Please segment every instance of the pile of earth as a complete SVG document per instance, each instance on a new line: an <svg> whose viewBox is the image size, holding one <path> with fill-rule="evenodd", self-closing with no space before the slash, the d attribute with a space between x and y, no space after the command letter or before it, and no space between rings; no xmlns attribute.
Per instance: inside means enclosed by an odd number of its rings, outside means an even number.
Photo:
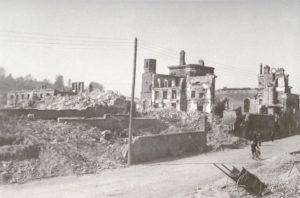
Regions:
<svg viewBox="0 0 300 198"><path fill-rule="evenodd" d="M104 91L94 90L96 91L88 92L88 91L77 95L61 96L55 96L51 98L47 98L44 102L37 103L37 108L42 109L58 109L56 110L65 109L80 109L78 110L89 108L87 107L104 106L126 106L127 104L126 97L123 95L117 92L111 91Z"/></svg>
<svg viewBox="0 0 300 198"><path fill-rule="evenodd" d="M58 176L87 174L96 173L104 169L116 168L124 166L127 152L127 139L119 137L114 131L101 131L97 128L81 124L58 123L54 121L49 121L39 120L33 121L23 117L8 117L4 115L0 115L0 183L23 183L35 179Z"/></svg>
<svg viewBox="0 0 300 198"><path fill-rule="evenodd" d="M264 197L269 198L281 198L283 197L296 198L300 197L300 175L296 168L292 171L290 177L289 174L292 166L292 162L291 157L287 154L279 156L276 156L270 159L265 163L257 163L253 165L255 169L249 170L253 173L264 183L268 186ZM250 198L256 197L245 190L241 187L237 188L236 183L234 182L230 182L226 177L211 184L206 185L198 188L197 190L191 197L195 198L206 197L220 197L229 198L233 197Z"/></svg>

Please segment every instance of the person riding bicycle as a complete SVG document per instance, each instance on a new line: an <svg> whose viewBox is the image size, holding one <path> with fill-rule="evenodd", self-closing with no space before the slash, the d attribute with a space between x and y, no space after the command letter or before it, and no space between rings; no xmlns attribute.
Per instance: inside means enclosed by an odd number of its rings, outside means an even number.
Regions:
<svg viewBox="0 0 300 198"><path fill-rule="evenodd" d="M252 141L251 148L252 155L252 159L259 158L260 154L260 150L258 146L256 141Z"/></svg>

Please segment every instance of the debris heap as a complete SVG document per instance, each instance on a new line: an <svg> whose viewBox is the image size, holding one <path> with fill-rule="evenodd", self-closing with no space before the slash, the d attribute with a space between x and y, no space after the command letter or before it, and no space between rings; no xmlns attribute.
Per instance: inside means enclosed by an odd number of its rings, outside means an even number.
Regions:
<svg viewBox="0 0 300 198"><path fill-rule="evenodd" d="M114 131L101 131L98 128L80 124L58 123L54 121L45 121L41 120L33 121L29 121L28 118L13 118L0 115L0 183L23 183L30 180L41 178L57 176L70 175L74 174L76 175L96 173L104 169L122 167L124 163L126 152L126 145L127 139L119 137Z"/></svg>
<svg viewBox="0 0 300 198"><path fill-rule="evenodd" d="M55 96L52 98L45 99L45 101L38 104L38 108L41 109L58 109L56 110L65 109L80 109L78 110L89 108L87 107L104 106L126 106L127 104L126 97L123 95L117 92L111 91L102 91L96 90L92 92L85 92L77 95L61 96Z"/></svg>

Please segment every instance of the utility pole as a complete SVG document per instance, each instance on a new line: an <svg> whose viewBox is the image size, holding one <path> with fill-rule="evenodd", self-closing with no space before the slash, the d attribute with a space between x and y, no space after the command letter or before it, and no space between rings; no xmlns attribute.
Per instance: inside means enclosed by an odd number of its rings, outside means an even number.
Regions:
<svg viewBox="0 0 300 198"><path fill-rule="evenodd" d="M137 50L137 38L135 38L134 43L134 54L133 71L132 85L131 98L130 112L129 123L129 129L128 146L128 165L131 165L132 159L131 152L132 154L132 131L133 113L135 112L133 112L135 92L135 84L136 68Z"/></svg>

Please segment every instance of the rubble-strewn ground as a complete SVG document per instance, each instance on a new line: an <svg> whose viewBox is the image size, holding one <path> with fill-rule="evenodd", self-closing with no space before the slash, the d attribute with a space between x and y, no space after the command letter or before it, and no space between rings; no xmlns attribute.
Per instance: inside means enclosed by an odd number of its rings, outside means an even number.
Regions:
<svg viewBox="0 0 300 198"><path fill-rule="evenodd" d="M117 92L111 91L102 91L96 90L92 92L85 92L77 95L63 96L55 96L52 98L45 99L45 103L38 103L37 106L40 109L79 109L79 110L88 108L89 107L93 107L98 105L117 106L121 106L125 104L126 98L125 96Z"/></svg>
<svg viewBox="0 0 300 198"><path fill-rule="evenodd" d="M126 158L128 129L121 131L102 131L97 128L81 124L62 123L58 123L54 121L30 120L24 117L8 117L0 114L0 183L23 183L35 179L50 177L76 174L76 175L97 173L104 169L124 166L124 161ZM163 126L155 126L134 132L135 135L148 135L160 133L172 133L190 131L196 131L203 127L200 121L204 115L198 112L186 113L171 109L153 112L150 114L164 122ZM226 127L222 126L215 117L209 117L211 125L208 135L208 145L211 150L221 150L225 148L238 148L248 144L245 140L231 135Z"/></svg>
<svg viewBox="0 0 300 198"><path fill-rule="evenodd" d="M46 121L42 120L30 121L26 118L14 118L0 115L0 183L23 183L30 180L48 177L77 174L76 175L96 173L104 169L120 167L124 164L124 158L126 154L126 139L118 137L112 132L108 131L101 131L97 128L79 124L58 123L54 121Z"/></svg>
<svg viewBox="0 0 300 198"><path fill-rule="evenodd" d="M286 153L299 150L300 135L296 135L271 142L263 142L262 147L262 156L265 160L258 162L253 160L251 157L250 147L238 149L228 149L223 151L213 152L177 159L173 159L170 161L160 161L147 164L131 166L127 168L112 170L105 170L98 174L82 176L73 176L59 177L30 182L20 185L0 185L0 190L2 197L7 197L12 198L16 197L29 198L61 198L70 197L74 198L117 197L127 198L140 197L190 197L196 187L202 188L207 184L213 184L213 182L221 178L225 178L221 184L226 185L226 176L222 173L210 163L223 163L227 165L233 164L238 168L247 165L246 167L250 172L255 173L254 169L272 160L268 160L275 156L281 156ZM283 171L283 177L288 175L288 170ZM230 197L237 198L236 194ZM221 196L225 194L220 191ZM297 171L294 168L293 174ZM214 197L224 197L215 195ZM198 195L200 197L208 197ZM281 196L285 198L289 196Z"/></svg>
<svg viewBox="0 0 300 198"><path fill-rule="evenodd" d="M288 176L290 169L291 171L292 163L291 156L284 154L286 155L276 156L270 159L263 163L259 162L255 163L250 166L248 170L256 175L263 182L268 185L268 189L269 193L263 196L269 198L295 198L300 197L300 175L295 166L289 177ZM237 186L235 182L231 180L224 175L224 178L213 183L209 184L205 186L198 187L198 189L192 197L196 198L205 197L218 197L231 198L235 197L248 198L256 197L247 192L240 186L237 191Z"/></svg>

